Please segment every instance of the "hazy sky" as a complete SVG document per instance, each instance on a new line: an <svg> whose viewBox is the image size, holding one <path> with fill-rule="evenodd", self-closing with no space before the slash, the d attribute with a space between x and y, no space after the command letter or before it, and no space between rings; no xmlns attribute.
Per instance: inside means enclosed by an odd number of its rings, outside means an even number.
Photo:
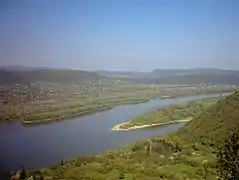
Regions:
<svg viewBox="0 0 239 180"><path fill-rule="evenodd" d="M196 68L200 67L217 68L228 68L239 69L239 0L138 0L19 0L0 0L0 65L21 65L58 67L93 70L98 69L125 70L152 70L156 68Z"/></svg>

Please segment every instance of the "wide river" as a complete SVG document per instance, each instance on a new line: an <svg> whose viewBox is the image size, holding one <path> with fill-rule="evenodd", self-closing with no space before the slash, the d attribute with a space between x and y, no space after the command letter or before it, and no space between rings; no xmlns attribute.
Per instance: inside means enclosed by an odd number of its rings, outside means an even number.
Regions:
<svg viewBox="0 0 239 180"><path fill-rule="evenodd" d="M175 130L184 125L184 123L171 125L150 129L144 129L133 131L122 132L111 131L111 127L117 124L122 123L145 112L173 104L178 104L183 102L220 96L219 94L215 94L211 95L200 95L184 97L172 99L156 99L143 103L131 105L125 105L116 107L110 110L105 111L81 117L77 117L62 121L49 124L30 126L23 126L18 123L0 125L0 142L1 146L0 151L0 173L18 169L23 165L28 169L32 169L50 166L55 164L62 160L66 159L73 156L84 155L91 155L104 152L110 149L119 147L123 145L144 137L159 134L164 134L173 130Z"/></svg>

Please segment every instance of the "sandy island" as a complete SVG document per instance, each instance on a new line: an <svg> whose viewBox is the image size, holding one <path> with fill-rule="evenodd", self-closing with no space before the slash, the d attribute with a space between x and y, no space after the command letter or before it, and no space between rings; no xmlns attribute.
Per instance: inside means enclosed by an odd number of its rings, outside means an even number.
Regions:
<svg viewBox="0 0 239 180"><path fill-rule="evenodd" d="M160 126L171 124L178 123L188 122L191 121L192 117L188 118L180 120L171 121L163 123L159 123L148 125L143 125L131 127L126 129L122 129L120 126L127 124L128 124L128 122L122 123L115 126L111 128L111 130L116 131L126 131L140 129L147 128L151 127Z"/></svg>

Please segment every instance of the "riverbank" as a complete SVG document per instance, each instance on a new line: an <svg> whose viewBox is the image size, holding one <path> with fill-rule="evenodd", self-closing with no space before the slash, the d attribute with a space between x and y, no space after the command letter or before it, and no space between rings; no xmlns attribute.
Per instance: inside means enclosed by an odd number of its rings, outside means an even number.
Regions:
<svg viewBox="0 0 239 180"><path fill-rule="evenodd" d="M186 97L186 95L182 95L182 96L178 95L166 96L160 96L157 94L151 94L150 96L146 97L139 97L139 99L133 98L129 98L113 99L109 102L104 101L104 103L100 105L100 102L94 102L98 105L90 106L88 106L70 109L62 110L59 112L52 112L35 115L33 115L27 118L22 118L21 123L24 125L34 125L41 124L50 123L67 119L74 117L87 115L111 109L117 106L122 105L133 104L144 103L149 101L153 99L169 99L181 97ZM184 119L184 117L180 117L177 119ZM52 118L48 118L51 117L52 115ZM140 124L143 125L145 124Z"/></svg>
<svg viewBox="0 0 239 180"><path fill-rule="evenodd" d="M74 114L67 116L63 116L55 118L47 119L40 120L30 121L22 121L21 124L26 125L31 125L44 124L53 122L58 121L59 121L75 117L80 116L82 116L95 113L108 110L114 108L112 107L104 107L106 108L97 109L99 110L89 111L85 111L75 114Z"/></svg>
<svg viewBox="0 0 239 180"><path fill-rule="evenodd" d="M149 101L153 99L164 99L181 97L193 95L202 95L220 93L228 93L232 91L229 89L224 89L220 90L216 88L207 87L203 89L195 91L195 88L178 88L176 87L166 91L162 87L159 89L151 87L147 89L142 89L129 92L114 93L102 96L85 96L63 100L58 100L50 102L45 101L40 103L40 101L35 104L24 105L24 107L16 107L17 111L15 113L12 111L4 110L5 114L4 116L0 117L0 123L10 123L19 122L24 125L35 125L43 123L50 123L67 119L73 117L87 115L106 110L120 105L131 104L135 104Z"/></svg>
<svg viewBox="0 0 239 180"><path fill-rule="evenodd" d="M148 86L142 85L142 87L136 86L130 86L126 92L127 88L121 89L122 92L113 93L95 94L81 95L77 97L73 98L74 97L64 98L46 99L38 101L27 102L23 104L16 104L13 108L11 104L4 104L2 108L2 114L0 114L0 122L3 123L21 122L23 124L35 124L52 122L62 120L73 117L78 116L86 115L97 112L102 111L106 108L107 109L120 105L128 104L132 104L146 102L153 99L161 99L174 98L195 95L201 95L223 93L227 93L232 92L234 87L222 88L210 86L201 88L197 88L194 86L186 87L178 87L170 88L158 86Z"/></svg>
<svg viewBox="0 0 239 180"><path fill-rule="evenodd" d="M163 123L159 123L148 125L143 125L131 127L124 129L121 127L127 125L127 121L126 123L122 123L115 126L110 130L115 131L125 131L134 130L148 128L152 127L156 127L166 125L178 123L183 123L191 121L192 117L189 118L180 120L177 120Z"/></svg>
<svg viewBox="0 0 239 180"><path fill-rule="evenodd" d="M80 116L82 116L91 114L104 111L111 109L116 106L119 105L135 104L142 103L146 102L151 100L152 99L146 100L146 99L144 100L140 100L130 101L120 102L116 104L112 105L110 104L102 106L96 106L96 107L89 110L78 112L80 113L75 113L68 115L59 116L55 118L42 119L38 120L24 120L24 118L21 122L21 124L26 125L32 125L41 124L50 123L52 122L59 121L75 117Z"/></svg>
<svg viewBox="0 0 239 180"><path fill-rule="evenodd" d="M208 99L192 101L176 105L171 105L165 108L161 109L154 110L150 112L145 113L138 117L133 118L127 122L119 124L113 127L111 130L122 131L129 130L133 130L152 127L170 124L175 123L179 123L197 116L199 115L205 110L220 99L219 97L213 97Z"/></svg>

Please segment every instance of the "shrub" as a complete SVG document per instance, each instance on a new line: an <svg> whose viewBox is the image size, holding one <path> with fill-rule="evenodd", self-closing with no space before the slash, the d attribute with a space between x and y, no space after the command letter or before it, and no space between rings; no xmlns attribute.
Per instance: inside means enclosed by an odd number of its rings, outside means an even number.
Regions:
<svg viewBox="0 0 239 180"><path fill-rule="evenodd" d="M235 133L232 133L225 141L223 145L223 146L220 147L219 150L217 154L218 162L218 173L221 179L222 178L224 180L234 180L239 179L239 134Z"/></svg>

